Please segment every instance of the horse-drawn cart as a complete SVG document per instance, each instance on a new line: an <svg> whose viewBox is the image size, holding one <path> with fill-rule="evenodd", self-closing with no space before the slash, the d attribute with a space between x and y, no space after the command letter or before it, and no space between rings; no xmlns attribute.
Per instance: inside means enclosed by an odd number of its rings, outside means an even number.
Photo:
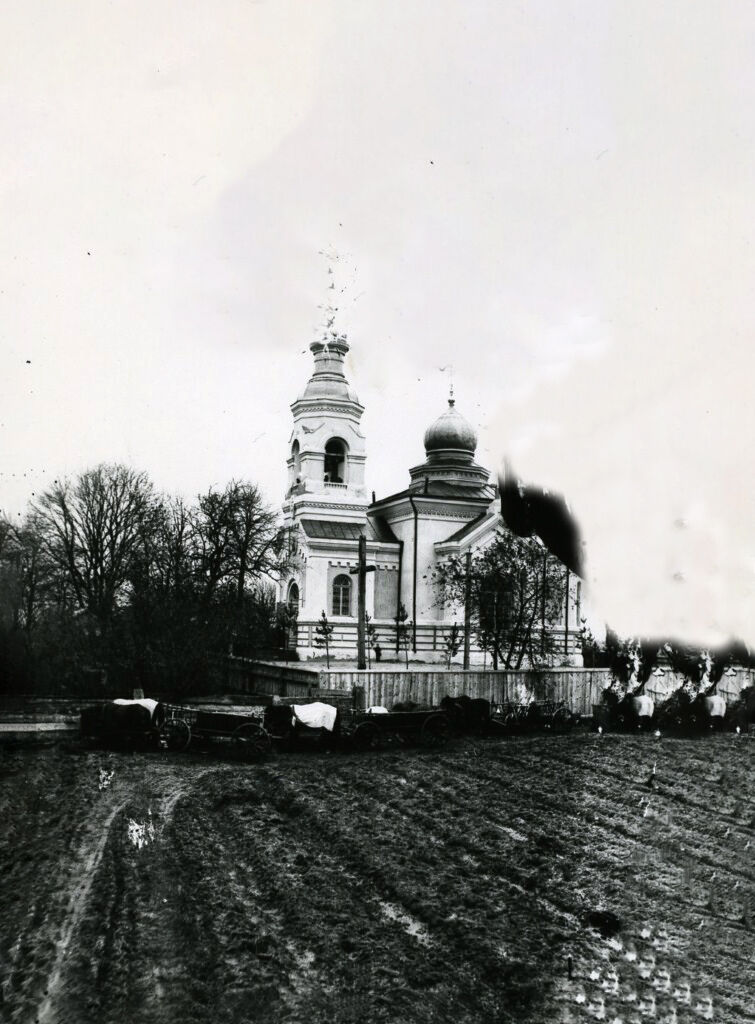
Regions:
<svg viewBox="0 0 755 1024"><path fill-rule="evenodd" d="M81 736L83 742L135 748L181 751L201 746L223 748L244 759L259 758L270 752L273 746L288 750L309 746L324 748L335 746L340 738L341 712L337 705L306 698L299 703L278 703L274 696L260 695L257 703L230 706L226 704L176 705L147 699L114 701L81 710Z"/></svg>
<svg viewBox="0 0 755 1024"><path fill-rule="evenodd" d="M343 729L344 735L350 738L352 745L357 749L365 750L376 749L393 744L417 743L422 746L429 749L442 747L447 743L451 732L448 716L445 712L427 708L410 710L387 711L383 713L353 712L344 720Z"/></svg>
<svg viewBox="0 0 755 1024"><path fill-rule="evenodd" d="M566 733L575 725L576 718L565 704L554 701L533 701L526 703L505 702L493 706L492 718L507 734L519 734L539 732Z"/></svg>
<svg viewBox="0 0 755 1024"><path fill-rule="evenodd" d="M713 686L694 694L686 686L681 686L669 696L658 711L658 726L661 730L684 735L705 734L712 731L720 731L727 727L736 728L736 722L730 723L731 717L727 712L727 702L725 698L713 692Z"/></svg>
<svg viewBox="0 0 755 1024"><path fill-rule="evenodd" d="M198 745L210 743L218 743L229 747L235 755L245 759L258 758L270 752L273 740L264 727L264 707L250 707L242 712L230 711L220 708L201 708L165 705L164 737L168 750L185 751L191 744Z"/></svg>
<svg viewBox="0 0 755 1024"><path fill-rule="evenodd" d="M340 737L340 713L336 707L317 701L307 701L301 704L280 704L269 701L265 704L229 710L221 706L200 708L167 706L164 731L168 749L185 750L192 744L226 744L236 756L248 759L261 757L270 752L273 747L288 750L309 746L325 748L335 745Z"/></svg>
<svg viewBox="0 0 755 1024"><path fill-rule="evenodd" d="M603 731L622 732L648 731L656 727L657 715L655 701L649 696L643 693L629 692L621 696L609 687L604 691L601 703L593 705L593 724L596 729L600 727Z"/></svg>

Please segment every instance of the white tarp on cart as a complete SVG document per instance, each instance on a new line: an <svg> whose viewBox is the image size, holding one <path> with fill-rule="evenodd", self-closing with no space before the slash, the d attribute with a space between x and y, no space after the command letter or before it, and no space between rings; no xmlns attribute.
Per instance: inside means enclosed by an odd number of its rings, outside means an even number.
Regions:
<svg viewBox="0 0 755 1024"><path fill-rule="evenodd" d="M297 721L306 726L312 728L321 728L332 733L337 715L337 708L320 702L315 702L304 705L292 705L294 717L294 725Z"/></svg>
<svg viewBox="0 0 755 1024"><path fill-rule="evenodd" d="M639 717L645 717L652 718L655 710L655 703L650 696L644 694L637 697L632 697L635 714Z"/></svg>
<svg viewBox="0 0 755 1024"><path fill-rule="evenodd" d="M156 700L147 698L135 699L124 699L120 698L113 701L114 704L122 706L129 706L138 705L147 709L150 715L150 719L154 717L154 713L158 703Z"/></svg>
<svg viewBox="0 0 755 1024"><path fill-rule="evenodd" d="M715 694L704 698L706 709L710 717L718 717L723 718L726 713L727 702L724 697L719 694Z"/></svg>

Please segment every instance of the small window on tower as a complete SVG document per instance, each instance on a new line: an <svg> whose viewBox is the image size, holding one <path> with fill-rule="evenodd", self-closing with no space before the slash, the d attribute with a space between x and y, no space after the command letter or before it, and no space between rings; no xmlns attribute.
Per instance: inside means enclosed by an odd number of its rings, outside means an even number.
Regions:
<svg viewBox="0 0 755 1024"><path fill-rule="evenodd" d="M339 439L331 439L326 445L325 449L324 470L324 478L326 482L337 483L343 483L345 480L346 466L346 448L344 442Z"/></svg>
<svg viewBox="0 0 755 1024"><path fill-rule="evenodd" d="M298 440L294 440L292 447L292 455L293 465L294 481L298 478L301 472L300 446Z"/></svg>

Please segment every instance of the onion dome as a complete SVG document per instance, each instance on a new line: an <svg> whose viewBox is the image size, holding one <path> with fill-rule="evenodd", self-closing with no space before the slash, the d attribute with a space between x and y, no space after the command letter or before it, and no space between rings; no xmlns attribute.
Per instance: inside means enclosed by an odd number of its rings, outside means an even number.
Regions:
<svg viewBox="0 0 755 1024"><path fill-rule="evenodd" d="M427 429L424 439L424 445L427 454L445 451L461 452L473 456L477 445L477 434L469 422L456 410L454 399L449 397L449 408Z"/></svg>

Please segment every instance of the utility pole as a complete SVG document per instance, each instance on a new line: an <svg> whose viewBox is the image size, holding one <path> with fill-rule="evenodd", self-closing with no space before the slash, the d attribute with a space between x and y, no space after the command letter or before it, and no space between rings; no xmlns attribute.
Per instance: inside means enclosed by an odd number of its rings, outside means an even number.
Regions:
<svg viewBox="0 0 755 1024"><path fill-rule="evenodd" d="M465 565L465 586L464 609L464 643L463 666L463 670L469 670L470 666L470 638L471 616L471 568L472 554L469 550L466 554Z"/></svg>
<svg viewBox="0 0 755 1024"><path fill-rule="evenodd" d="M366 536L360 535L358 543L358 565L356 569L350 569L350 574L358 576L357 630L358 669L366 669L365 625L366 599L366 573L375 571L375 566L366 566Z"/></svg>

